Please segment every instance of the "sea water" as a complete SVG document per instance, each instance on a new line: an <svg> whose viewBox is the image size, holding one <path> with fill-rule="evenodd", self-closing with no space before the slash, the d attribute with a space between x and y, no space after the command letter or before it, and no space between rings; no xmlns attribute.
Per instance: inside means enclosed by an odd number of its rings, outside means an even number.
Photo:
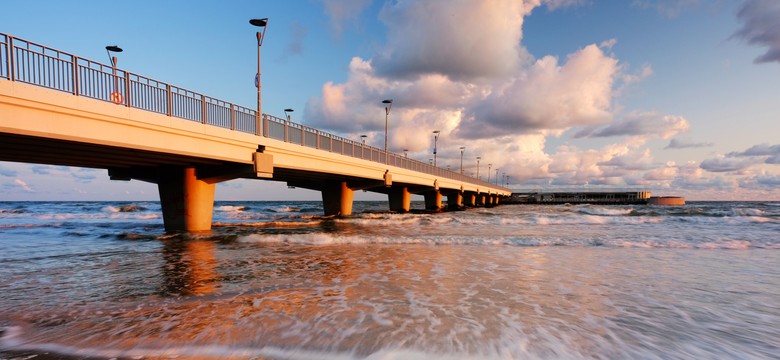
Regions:
<svg viewBox="0 0 780 360"><path fill-rule="evenodd" d="M566 205L556 206L512 205L438 213L413 212L406 214L388 213L386 202L355 202L355 215L347 218L322 217L321 202L216 202L212 232L193 234L166 234L158 202L0 202L0 358L27 358L38 356L82 358L442 359L699 359L714 358L759 359L780 358L780 203L694 202L682 207Z"/></svg>

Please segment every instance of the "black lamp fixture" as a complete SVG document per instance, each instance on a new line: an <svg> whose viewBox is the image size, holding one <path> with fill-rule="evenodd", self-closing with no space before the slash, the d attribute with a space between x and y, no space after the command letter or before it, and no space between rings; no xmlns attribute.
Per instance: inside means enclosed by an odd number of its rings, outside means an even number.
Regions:
<svg viewBox="0 0 780 360"><path fill-rule="evenodd" d="M110 45L105 47L106 50L110 61L113 67L116 67L117 63L117 59L114 55L113 58L111 54L113 52L119 53L123 51L123 49L116 45Z"/></svg>

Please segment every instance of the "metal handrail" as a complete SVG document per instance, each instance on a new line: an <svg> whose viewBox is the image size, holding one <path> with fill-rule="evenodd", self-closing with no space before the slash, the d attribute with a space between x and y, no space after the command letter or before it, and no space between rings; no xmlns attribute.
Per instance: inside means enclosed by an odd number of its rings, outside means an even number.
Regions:
<svg viewBox="0 0 780 360"><path fill-rule="evenodd" d="M21 82L125 106L246 133L262 136L317 149L386 164L393 166L478 185L510 191L506 188L452 171L441 168L396 154L330 133L268 114L262 115L262 126L258 127L255 110L130 72L6 34L0 32L0 79Z"/></svg>

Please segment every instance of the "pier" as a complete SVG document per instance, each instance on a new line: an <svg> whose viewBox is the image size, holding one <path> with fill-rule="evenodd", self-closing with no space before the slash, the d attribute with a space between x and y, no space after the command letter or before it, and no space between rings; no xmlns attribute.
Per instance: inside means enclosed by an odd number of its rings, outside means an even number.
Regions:
<svg viewBox="0 0 780 360"><path fill-rule="evenodd" d="M651 191L569 191L547 192L537 191L535 192L514 192L508 199L504 200L504 204L539 204L550 205L573 204L616 205L646 205L669 206L681 206L685 205L685 198L677 196L651 196Z"/></svg>
<svg viewBox="0 0 780 360"><path fill-rule="evenodd" d="M259 85L257 110L245 107L117 68L115 57L109 65L5 34L0 33L0 161L9 161L106 169L111 180L139 180L158 184L165 228L169 231L203 231L211 228L216 183L240 178L286 182L288 186L321 191L324 215L351 215L354 191L363 190L387 194L390 211L409 212L412 194L423 195L427 210L442 210L442 197L446 195L448 207L496 205L512 193L507 188L432 165L264 113L260 109Z"/></svg>
<svg viewBox="0 0 780 360"><path fill-rule="evenodd" d="M642 204L647 204L652 194L648 191L630 191L622 192L600 191L586 191L578 192L523 192L513 193L511 197L507 202L515 204L546 204L550 205L563 204L605 204L609 205Z"/></svg>

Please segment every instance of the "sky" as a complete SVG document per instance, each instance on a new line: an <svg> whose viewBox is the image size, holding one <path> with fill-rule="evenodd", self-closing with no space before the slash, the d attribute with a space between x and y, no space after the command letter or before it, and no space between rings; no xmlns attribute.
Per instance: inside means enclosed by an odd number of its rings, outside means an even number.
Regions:
<svg viewBox="0 0 780 360"><path fill-rule="evenodd" d="M284 108L293 108L292 120L357 140L365 133L368 144L384 147L384 99L394 99L389 119L389 149L425 162L432 157L434 130L439 130L437 165L459 170L463 146L464 173L476 176L478 156L480 178L496 177L516 190L649 190L655 195L678 195L693 200L780 200L780 0L361 0L229 1L5 0L0 15L0 32L108 64L105 45L119 45L118 68L252 108L256 94L253 82L257 64L255 28L247 22L252 18L270 18L262 50L263 112L282 117ZM106 170L0 162L0 200L158 200L156 185L136 181L109 181ZM252 180L235 180L217 184L217 200L320 200L318 192L287 188L284 183ZM384 199L384 195L358 192L355 199Z"/></svg>

